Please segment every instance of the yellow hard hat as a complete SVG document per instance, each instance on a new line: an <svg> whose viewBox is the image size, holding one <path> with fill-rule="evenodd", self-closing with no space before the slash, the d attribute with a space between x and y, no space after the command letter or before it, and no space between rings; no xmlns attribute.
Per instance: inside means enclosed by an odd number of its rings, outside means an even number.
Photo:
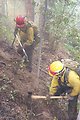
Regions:
<svg viewBox="0 0 80 120"><path fill-rule="evenodd" d="M49 75L52 76L57 75L63 72L64 68L64 65L59 61L55 61L51 63L49 67Z"/></svg>

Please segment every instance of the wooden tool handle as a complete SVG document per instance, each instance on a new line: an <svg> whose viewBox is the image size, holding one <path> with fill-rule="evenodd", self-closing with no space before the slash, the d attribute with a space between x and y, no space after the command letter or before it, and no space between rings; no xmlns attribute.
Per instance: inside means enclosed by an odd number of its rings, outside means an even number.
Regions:
<svg viewBox="0 0 80 120"><path fill-rule="evenodd" d="M34 99L47 99L47 97L46 96L42 96L32 95L31 98ZM50 96L50 99L58 99L67 98L67 96Z"/></svg>

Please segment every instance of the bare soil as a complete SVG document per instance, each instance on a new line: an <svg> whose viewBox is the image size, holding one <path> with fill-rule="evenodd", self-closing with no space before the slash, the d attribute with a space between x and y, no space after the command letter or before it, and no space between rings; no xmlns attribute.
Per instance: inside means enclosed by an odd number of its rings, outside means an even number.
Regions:
<svg viewBox="0 0 80 120"><path fill-rule="evenodd" d="M55 53L55 54L50 53L50 51L48 45L45 44L43 48L42 49L41 66L40 64L39 79L37 74L38 68L38 59L39 55L38 52L38 48L35 49L33 57L33 70L30 74L26 68L24 67L21 68L19 65L20 65L21 58L18 54L15 49L10 47L10 45L3 40L0 40L0 61L4 64L0 63L0 120L42 120L65 120L67 119L67 115L65 107L58 104L60 102L65 103L63 99L62 101L56 100L51 101L43 100L31 100L28 95L28 92L32 92L35 95L47 95L48 93L48 89L50 77L49 76L47 73L47 68L51 61L63 58L69 58L69 54L63 50L61 49L57 50Z"/></svg>

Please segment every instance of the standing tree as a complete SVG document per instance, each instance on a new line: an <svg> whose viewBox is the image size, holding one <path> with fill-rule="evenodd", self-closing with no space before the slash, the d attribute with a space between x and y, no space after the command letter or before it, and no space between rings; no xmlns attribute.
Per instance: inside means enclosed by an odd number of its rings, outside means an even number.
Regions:
<svg viewBox="0 0 80 120"><path fill-rule="evenodd" d="M67 36L70 31L71 33L71 28L72 30L76 21L76 7L78 3L78 1L74 0L76 1L67 0L69 1L62 0L64 1L58 0L55 1L51 0L48 2L47 18L46 29L48 31L49 35L49 40L51 51L56 51L60 45L60 42L62 46L62 43L67 42L64 40L68 40L67 39L68 36Z"/></svg>
<svg viewBox="0 0 80 120"><path fill-rule="evenodd" d="M34 0L25 0L26 13L26 15L28 18L30 20L34 21Z"/></svg>

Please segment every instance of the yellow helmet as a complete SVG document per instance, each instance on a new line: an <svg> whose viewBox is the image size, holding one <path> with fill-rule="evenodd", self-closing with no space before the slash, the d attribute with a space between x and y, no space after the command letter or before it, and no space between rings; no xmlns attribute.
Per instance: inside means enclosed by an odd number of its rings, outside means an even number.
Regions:
<svg viewBox="0 0 80 120"><path fill-rule="evenodd" d="M57 75L63 72L64 70L64 65L59 61L54 61L54 62L50 64L49 69L49 75L52 76Z"/></svg>

